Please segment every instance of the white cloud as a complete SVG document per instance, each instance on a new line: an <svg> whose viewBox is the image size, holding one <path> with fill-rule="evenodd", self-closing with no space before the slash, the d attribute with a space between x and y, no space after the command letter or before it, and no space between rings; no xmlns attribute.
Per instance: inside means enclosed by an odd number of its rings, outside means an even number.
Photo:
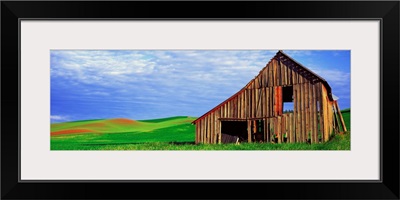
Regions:
<svg viewBox="0 0 400 200"><path fill-rule="evenodd" d="M70 119L68 116L56 115L51 115L50 118L52 121L66 121Z"/></svg>
<svg viewBox="0 0 400 200"><path fill-rule="evenodd" d="M338 86L348 86L348 85L350 82L350 74L351 73L342 71L332 68L333 69L314 68L310 68L313 72L317 74L326 80L330 85L332 84Z"/></svg>

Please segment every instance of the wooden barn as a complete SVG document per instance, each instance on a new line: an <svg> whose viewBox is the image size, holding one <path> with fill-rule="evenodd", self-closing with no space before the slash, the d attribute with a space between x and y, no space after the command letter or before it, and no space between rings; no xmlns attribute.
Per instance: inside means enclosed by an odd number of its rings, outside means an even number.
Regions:
<svg viewBox="0 0 400 200"><path fill-rule="evenodd" d="M316 143L328 141L331 135L347 131L344 121L337 102L337 98L333 95L330 87L326 80L305 67L286 54L282 51L278 51L276 54L260 72L257 76L238 92L191 123L196 125L196 135L195 139L196 143L221 143L244 142L272 142L276 143L287 142L291 143L300 142ZM285 103L293 104L293 109L288 112L284 112L283 108Z"/></svg>

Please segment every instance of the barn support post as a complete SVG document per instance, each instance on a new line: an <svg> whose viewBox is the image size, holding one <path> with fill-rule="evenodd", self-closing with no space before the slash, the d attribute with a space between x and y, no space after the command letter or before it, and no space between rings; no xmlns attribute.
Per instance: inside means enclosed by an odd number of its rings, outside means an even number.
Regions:
<svg viewBox="0 0 400 200"><path fill-rule="evenodd" d="M332 104L333 109L334 117L336 128L336 134L340 133L341 130L340 129L341 125L340 127L339 120L338 112L339 114L339 112L336 107L336 102L335 100Z"/></svg>
<svg viewBox="0 0 400 200"><path fill-rule="evenodd" d="M344 133L345 132L347 132L347 130L343 117L341 112L337 101L336 100L335 104L337 111L338 109L338 114L343 128Z"/></svg>
<svg viewBox="0 0 400 200"><path fill-rule="evenodd" d="M251 124L252 126L251 120L247 120L247 124L248 138L248 143L251 143L252 142L251 137L252 133L252 129Z"/></svg>

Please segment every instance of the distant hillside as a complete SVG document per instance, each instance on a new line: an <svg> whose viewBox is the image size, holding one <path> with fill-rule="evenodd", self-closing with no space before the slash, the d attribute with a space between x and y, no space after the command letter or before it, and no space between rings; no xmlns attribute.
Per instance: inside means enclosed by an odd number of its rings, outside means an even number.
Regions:
<svg viewBox="0 0 400 200"><path fill-rule="evenodd" d="M346 109L341 110L341 114L342 113L350 112L350 108L346 108Z"/></svg>
<svg viewBox="0 0 400 200"><path fill-rule="evenodd" d="M191 122L196 119L195 117L179 116L164 118L159 119L139 120L137 121L129 119L123 118L105 119L87 120L68 122L59 123L55 123L51 124L51 136L63 135L68 134L74 134L95 133L99 134L106 133L114 133L137 132L146 132L151 131L157 129L165 128L182 124L186 124Z"/></svg>

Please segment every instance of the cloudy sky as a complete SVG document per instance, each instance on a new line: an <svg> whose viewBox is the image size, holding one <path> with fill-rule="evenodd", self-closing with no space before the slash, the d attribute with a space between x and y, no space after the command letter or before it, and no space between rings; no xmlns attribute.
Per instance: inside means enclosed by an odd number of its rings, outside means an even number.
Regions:
<svg viewBox="0 0 400 200"><path fill-rule="evenodd" d="M277 50L268 51L252 50L231 50L227 51L215 50L182 50L178 51L162 50L135 51L121 50L51 50L51 119L52 123L58 122L91 119L116 118L128 118L137 120L159 118L174 116L200 116L231 96L246 85L251 79L255 77L271 58L276 54ZM339 105L341 109L350 108L350 51L326 51L284 50L284 52L305 66L326 79L332 88L333 94L339 97Z"/></svg>

